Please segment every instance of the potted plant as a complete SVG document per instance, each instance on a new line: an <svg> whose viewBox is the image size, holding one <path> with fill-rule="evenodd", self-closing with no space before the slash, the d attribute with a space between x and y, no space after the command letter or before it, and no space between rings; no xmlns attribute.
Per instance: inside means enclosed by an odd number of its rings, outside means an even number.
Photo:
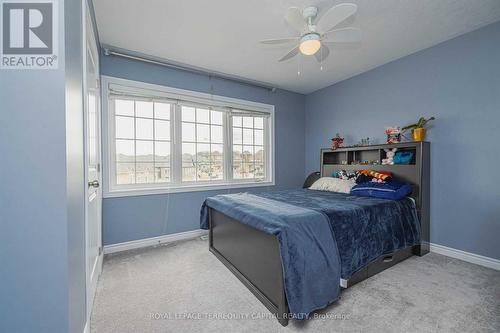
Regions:
<svg viewBox="0 0 500 333"><path fill-rule="evenodd" d="M428 122L436 119L433 117L431 117L427 119L423 118L425 117L420 117L417 123L406 126L401 129L405 131L409 129L412 129L413 140L416 141L424 141L425 139L426 133L426 129L425 127Z"/></svg>

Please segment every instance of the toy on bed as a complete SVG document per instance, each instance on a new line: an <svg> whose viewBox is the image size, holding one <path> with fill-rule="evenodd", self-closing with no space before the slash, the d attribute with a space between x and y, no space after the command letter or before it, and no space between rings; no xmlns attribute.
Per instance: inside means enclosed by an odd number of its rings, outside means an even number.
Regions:
<svg viewBox="0 0 500 333"><path fill-rule="evenodd" d="M385 171L379 171L364 169L358 171L358 176L356 179L356 185L352 188L350 193L354 195L387 199L398 200L403 198L412 192L412 185L394 180L391 172Z"/></svg>
<svg viewBox="0 0 500 333"><path fill-rule="evenodd" d="M390 172L384 171L377 171L365 169L357 171L358 175L356 179L356 183L359 184L367 182L376 182L380 183L389 181L392 179L392 175Z"/></svg>
<svg viewBox="0 0 500 333"><path fill-rule="evenodd" d="M366 182L386 182L392 180L392 173L385 171L377 171L365 169L361 169L363 170L351 171L341 170L333 172L330 177L337 178L344 180L353 180L358 184Z"/></svg>
<svg viewBox="0 0 500 333"><path fill-rule="evenodd" d="M358 177L358 172L356 171L351 171L341 170L337 172L337 178L339 178L345 180L356 179L357 175Z"/></svg>
<svg viewBox="0 0 500 333"><path fill-rule="evenodd" d="M386 153L386 158L384 159L382 159L382 165L391 165L395 164L394 161L394 157L396 153L397 149L398 148L393 148L391 149L384 149L384 150Z"/></svg>

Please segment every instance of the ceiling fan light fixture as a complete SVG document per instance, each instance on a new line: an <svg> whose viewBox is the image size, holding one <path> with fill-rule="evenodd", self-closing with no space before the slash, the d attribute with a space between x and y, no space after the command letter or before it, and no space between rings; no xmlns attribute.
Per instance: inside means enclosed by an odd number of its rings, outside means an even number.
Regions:
<svg viewBox="0 0 500 333"><path fill-rule="evenodd" d="M316 59L321 65L330 53L328 46L321 43L358 43L361 39L361 32L359 29L350 27L336 29L337 26L356 13L358 5L350 3L341 3L331 7L322 15L318 17L318 7L311 6L307 7L302 10L297 7L292 7L287 10L285 17L286 23L298 33L294 36L283 38L262 40L261 43L270 45L294 43L293 48L278 60L280 63L286 61L301 54L310 56L314 54Z"/></svg>
<svg viewBox="0 0 500 333"><path fill-rule="evenodd" d="M314 55L321 47L320 37L318 34L314 33L310 33L303 36L300 41L299 49L302 54L307 55Z"/></svg>

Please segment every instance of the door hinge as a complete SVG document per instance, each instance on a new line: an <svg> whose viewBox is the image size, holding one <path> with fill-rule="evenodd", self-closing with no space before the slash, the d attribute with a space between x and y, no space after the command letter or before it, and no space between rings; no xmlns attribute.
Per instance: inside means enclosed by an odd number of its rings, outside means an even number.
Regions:
<svg viewBox="0 0 500 333"><path fill-rule="evenodd" d="M104 247L100 246L98 251L99 253L100 256L103 252L103 248Z"/></svg>
<svg viewBox="0 0 500 333"><path fill-rule="evenodd" d="M102 164L98 163L96 168L98 173L99 172L101 171L101 165Z"/></svg>

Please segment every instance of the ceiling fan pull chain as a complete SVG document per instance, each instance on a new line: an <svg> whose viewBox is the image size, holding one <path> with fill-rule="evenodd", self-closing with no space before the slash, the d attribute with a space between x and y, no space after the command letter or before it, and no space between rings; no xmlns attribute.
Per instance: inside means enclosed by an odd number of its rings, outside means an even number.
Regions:
<svg viewBox="0 0 500 333"><path fill-rule="evenodd" d="M324 57L323 53L324 49L323 47L320 48L321 56L320 67L320 71L324 70L323 69L323 65Z"/></svg>
<svg viewBox="0 0 500 333"><path fill-rule="evenodd" d="M324 52L325 48L324 50L324 46L322 46L320 50L321 52L321 58L320 67L320 71L323 71L323 65L325 57Z"/></svg>
<svg viewBox="0 0 500 333"><path fill-rule="evenodd" d="M300 76L301 74L300 70L301 66L300 67L301 63L301 58L300 53L297 58L298 59L297 64L298 64L297 69L297 75Z"/></svg>

